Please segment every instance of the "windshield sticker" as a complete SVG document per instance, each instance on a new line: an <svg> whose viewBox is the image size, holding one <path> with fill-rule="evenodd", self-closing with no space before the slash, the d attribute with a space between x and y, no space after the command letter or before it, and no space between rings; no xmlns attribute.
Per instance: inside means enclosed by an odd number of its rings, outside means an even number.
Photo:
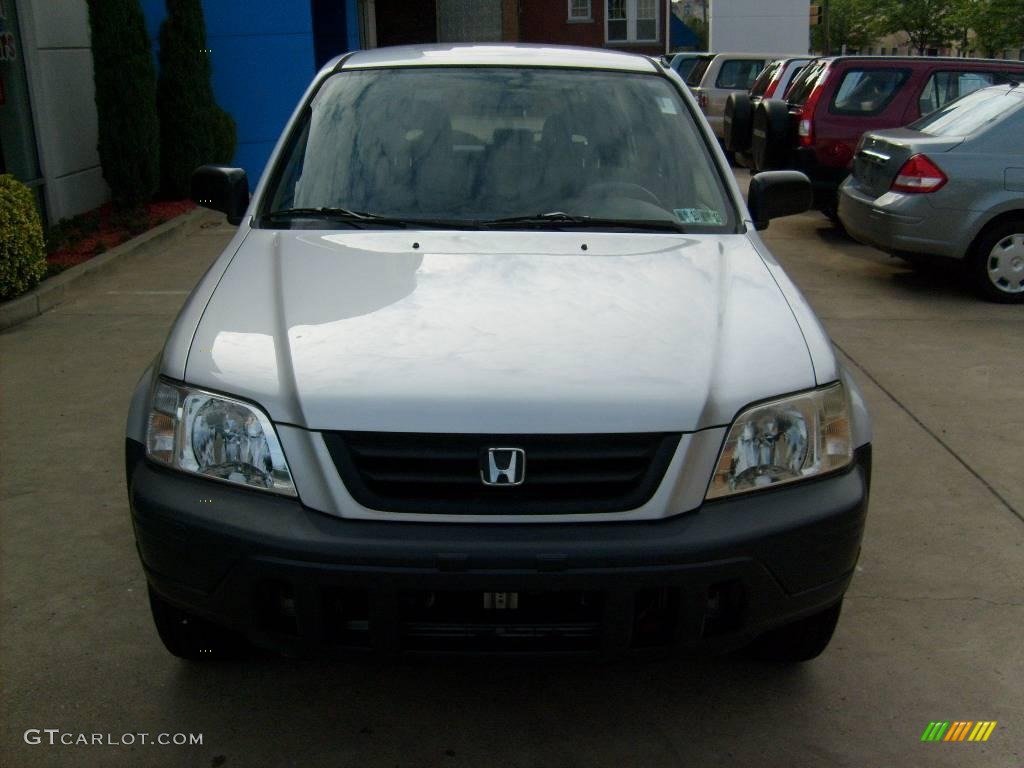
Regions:
<svg viewBox="0 0 1024 768"><path fill-rule="evenodd" d="M720 225L724 223L723 215L717 211L705 208L682 208L680 209L674 209L674 213L681 222L688 224L713 225Z"/></svg>
<svg viewBox="0 0 1024 768"><path fill-rule="evenodd" d="M673 100L669 97L658 97L657 101L661 112L665 114L674 115L678 114L676 106Z"/></svg>

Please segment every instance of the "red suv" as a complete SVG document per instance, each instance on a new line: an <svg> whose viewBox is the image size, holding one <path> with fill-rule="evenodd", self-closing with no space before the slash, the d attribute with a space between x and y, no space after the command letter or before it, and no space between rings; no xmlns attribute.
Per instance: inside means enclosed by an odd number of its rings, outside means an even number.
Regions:
<svg viewBox="0 0 1024 768"><path fill-rule="evenodd" d="M752 113L751 156L756 170L791 168L804 172L813 181L815 206L833 219L836 215L838 187L849 173L857 143L865 131L903 126L959 97L987 85L1018 81L1024 78L1024 62L978 59L925 57L877 57L849 56L816 59L802 71L783 99L763 99Z"/></svg>

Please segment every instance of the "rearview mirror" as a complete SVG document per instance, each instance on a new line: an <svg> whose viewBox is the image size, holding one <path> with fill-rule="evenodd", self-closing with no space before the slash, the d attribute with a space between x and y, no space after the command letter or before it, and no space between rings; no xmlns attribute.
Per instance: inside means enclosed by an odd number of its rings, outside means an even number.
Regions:
<svg viewBox="0 0 1024 768"><path fill-rule="evenodd" d="M806 212L811 206L813 197L811 183L805 174L795 171L766 171L751 177L748 194L748 208L757 230L766 230L770 219Z"/></svg>
<svg viewBox="0 0 1024 768"><path fill-rule="evenodd" d="M218 165L202 165L193 172L191 180L191 198L197 205L226 213L228 222L234 225L241 223L249 202L249 193L247 177L244 169Z"/></svg>

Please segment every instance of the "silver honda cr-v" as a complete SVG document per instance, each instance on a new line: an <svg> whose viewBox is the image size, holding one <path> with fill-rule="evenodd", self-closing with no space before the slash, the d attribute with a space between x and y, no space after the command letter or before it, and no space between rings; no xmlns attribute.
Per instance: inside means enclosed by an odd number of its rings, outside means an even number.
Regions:
<svg viewBox="0 0 1024 768"><path fill-rule="evenodd" d="M521 46L448 46L384 49L345 55L322 69L299 104L250 200L244 170L213 165L196 170L193 196L240 228L189 297L163 348L135 391L127 426L126 459L132 519L158 632L171 653L196 659L223 656L252 644L286 652L556 651L613 654L656 648L752 646L766 658L799 661L820 654L831 637L859 552L868 500L871 432L861 396L806 302L756 234L772 217L805 210L811 194L806 177L790 171L755 176L746 206L710 130L679 77L648 58L609 51Z"/></svg>

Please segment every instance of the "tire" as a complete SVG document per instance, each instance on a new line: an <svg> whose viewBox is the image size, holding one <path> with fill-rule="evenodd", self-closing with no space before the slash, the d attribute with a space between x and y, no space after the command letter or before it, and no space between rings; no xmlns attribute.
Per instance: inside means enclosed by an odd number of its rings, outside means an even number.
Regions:
<svg viewBox="0 0 1024 768"><path fill-rule="evenodd" d="M984 230L975 243L966 265L977 290L982 297L990 301L1000 303L1024 303L1024 217L997 222Z"/></svg>
<svg viewBox="0 0 1024 768"><path fill-rule="evenodd" d="M724 111L724 129L725 147L733 152L745 152L750 148L752 125L752 112L750 98L746 92L737 92L729 95L726 101Z"/></svg>
<svg viewBox="0 0 1024 768"><path fill-rule="evenodd" d="M831 640L841 612L842 599L838 603L818 613L770 631L756 639L749 648L751 654L758 660L781 663L797 663L814 659L823 652Z"/></svg>
<svg viewBox="0 0 1024 768"><path fill-rule="evenodd" d="M244 654L247 645L237 634L216 626L205 620L194 616L172 605L159 596L149 587L149 598L152 615L159 636L165 647L172 655L189 660L220 660L236 658Z"/></svg>
<svg viewBox="0 0 1024 768"><path fill-rule="evenodd" d="M835 225L842 226L840 218L839 219L838 209L834 207L825 207L821 209L821 213Z"/></svg>
<svg viewBox="0 0 1024 768"><path fill-rule="evenodd" d="M786 164L788 148L789 118L787 102L775 99L763 100L753 112L751 142L750 148L755 168L758 172L783 168Z"/></svg>

